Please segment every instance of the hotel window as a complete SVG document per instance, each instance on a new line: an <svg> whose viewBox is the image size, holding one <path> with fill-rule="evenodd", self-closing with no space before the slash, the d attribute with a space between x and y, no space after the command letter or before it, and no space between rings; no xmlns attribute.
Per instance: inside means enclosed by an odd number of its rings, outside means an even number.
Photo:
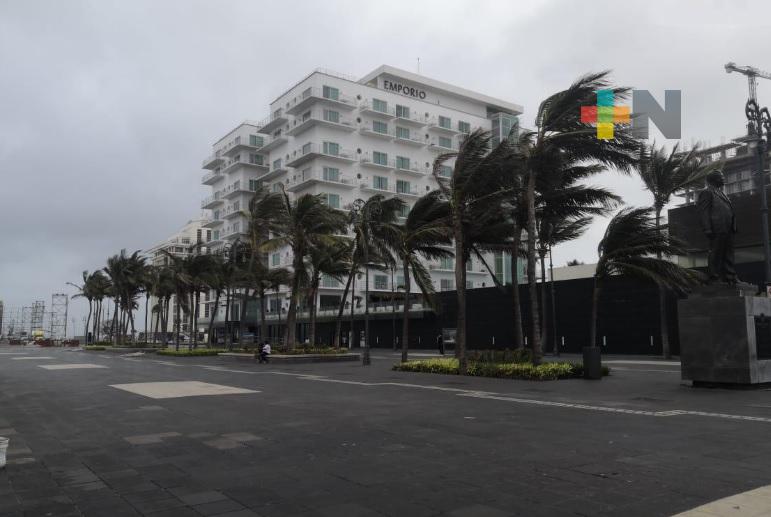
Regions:
<svg viewBox="0 0 771 517"><path fill-rule="evenodd" d="M190 238L186 237L185 237L181 239L182 244L190 244Z"/></svg>
<svg viewBox="0 0 771 517"><path fill-rule="evenodd" d="M326 274L323 274L321 280L321 287L330 288L336 288L340 286L340 282L336 279Z"/></svg>
<svg viewBox="0 0 771 517"><path fill-rule="evenodd" d="M397 275L396 278L396 288L405 288L404 275Z"/></svg>
<svg viewBox="0 0 771 517"><path fill-rule="evenodd" d="M374 176L373 179L373 188L381 190L388 190L388 178L380 176Z"/></svg>
<svg viewBox="0 0 771 517"><path fill-rule="evenodd" d="M281 182L277 182L272 185L272 190L274 193L278 193L282 192L282 186Z"/></svg>
<svg viewBox="0 0 771 517"><path fill-rule="evenodd" d="M462 133L466 133L466 134L470 133L470 123L462 121L458 121L458 130Z"/></svg>
<svg viewBox="0 0 771 517"><path fill-rule="evenodd" d="M373 121L373 131L382 134L387 134L388 132L388 127L387 123L380 121Z"/></svg>
<svg viewBox="0 0 771 517"><path fill-rule="evenodd" d="M210 315L210 308L208 304L207 304L205 305L204 306L204 318L208 318Z"/></svg>
<svg viewBox="0 0 771 517"><path fill-rule="evenodd" d="M328 86L324 85L326 86L323 86L323 91L322 93L324 98L334 100L339 100L339 90L336 88Z"/></svg>
<svg viewBox="0 0 771 517"><path fill-rule="evenodd" d="M301 151L302 155L308 154L311 151L312 145L311 143L307 143L302 146ZM325 144L325 153L326 151L326 142Z"/></svg>
<svg viewBox="0 0 771 517"><path fill-rule="evenodd" d="M327 205L332 208L340 209L340 196L337 194L327 193L323 193L322 198Z"/></svg>
<svg viewBox="0 0 771 517"><path fill-rule="evenodd" d="M256 192L259 188L259 181L255 179L249 179L249 190L253 192Z"/></svg>
<svg viewBox="0 0 771 517"><path fill-rule="evenodd" d="M388 157L387 153L379 152L374 150L373 155L373 163L381 165L387 166L388 162Z"/></svg>
<svg viewBox="0 0 771 517"><path fill-rule="evenodd" d="M442 165L439 169L439 174L437 174L441 177L450 178L452 177L453 170L451 166Z"/></svg>
<svg viewBox="0 0 771 517"><path fill-rule="evenodd" d="M396 159L396 167L397 169L408 170L410 169L410 159L407 157L397 156Z"/></svg>
<svg viewBox="0 0 771 517"><path fill-rule="evenodd" d="M281 160L280 158L273 161L273 168L274 170L281 169L282 167L282 158Z"/></svg>
<svg viewBox="0 0 771 517"><path fill-rule="evenodd" d="M410 111L409 107L400 105L396 105L396 116L402 118L409 118L410 116Z"/></svg>
<svg viewBox="0 0 771 517"><path fill-rule="evenodd" d="M473 281L466 280L466 288L469 289L473 289L474 287L474 285Z"/></svg>
<svg viewBox="0 0 771 517"><path fill-rule="evenodd" d="M206 235L207 238L207 242L211 241L211 230L207 230Z"/></svg>
<svg viewBox="0 0 771 517"><path fill-rule="evenodd" d="M271 256L271 260L272 266L279 266L280 264L280 253L273 253Z"/></svg>
<svg viewBox="0 0 771 517"><path fill-rule="evenodd" d="M399 205L398 212L398 216L402 218L406 218L408 215L410 210L410 206L405 203L403 203Z"/></svg>
<svg viewBox="0 0 771 517"><path fill-rule="evenodd" d="M454 284L453 280L449 279L441 279L440 282L440 290L443 291L449 291L454 289Z"/></svg>
<svg viewBox="0 0 771 517"><path fill-rule="evenodd" d="M396 134L397 138L404 139L409 139L410 137L410 132L408 128L401 127L397 127L396 130Z"/></svg>
<svg viewBox="0 0 771 517"><path fill-rule="evenodd" d="M214 213L214 220L220 220L220 214L219 210L215 210Z"/></svg>
<svg viewBox="0 0 771 517"><path fill-rule="evenodd" d="M469 271L473 271L473 260L470 258L469 258L466 263L466 270Z"/></svg>
<svg viewBox="0 0 771 517"><path fill-rule="evenodd" d="M441 147L448 148L452 148L452 142L451 138L447 137L439 137L438 142L439 146Z"/></svg>
<svg viewBox="0 0 771 517"><path fill-rule="evenodd" d="M301 122L305 122L311 118L311 110L304 112L301 118Z"/></svg>
<svg viewBox="0 0 771 517"><path fill-rule="evenodd" d="M373 99L373 103L372 106L374 111L385 113L388 111L387 102L382 100L377 99Z"/></svg>
<svg viewBox="0 0 771 517"><path fill-rule="evenodd" d="M252 164L259 165L263 165L263 156L258 154L253 153L249 153L249 162Z"/></svg>
<svg viewBox="0 0 771 517"><path fill-rule="evenodd" d="M411 193L410 185L410 181L401 180L397 180L396 185L396 189L397 193Z"/></svg>
<svg viewBox="0 0 771 517"><path fill-rule="evenodd" d="M383 290L388 289L388 277L385 275L374 275L374 285L375 289L378 289Z"/></svg>
<svg viewBox="0 0 771 517"><path fill-rule="evenodd" d="M451 129L452 125L451 120L449 117L439 116L438 119L439 126L443 128L450 129Z"/></svg>
<svg viewBox="0 0 771 517"><path fill-rule="evenodd" d="M336 143L324 141L323 144L323 153L326 154L335 156L339 155L340 146Z"/></svg>
<svg viewBox="0 0 771 517"><path fill-rule="evenodd" d="M240 209L240 201L235 201L232 206L232 211L235 212L239 211Z"/></svg>
<svg viewBox="0 0 771 517"><path fill-rule="evenodd" d="M215 240L219 240L219 230L214 230L213 233L213 239Z"/></svg>
<svg viewBox="0 0 771 517"><path fill-rule="evenodd" d="M453 270L454 268L454 259L451 257L441 257L440 260L439 264L439 268L445 270Z"/></svg>
<svg viewBox="0 0 771 517"><path fill-rule="evenodd" d="M257 147L261 147L264 145L264 141L262 137L257 135L249 135L249 138L250 146Z"/></svg>
<svg viewBox="0 0 771 517"><path fill-rule="evenodd" d="M323 170L323 178L325 181L329 181L340 182L340 172L338 168L324 167Z"/></svg>
<svg viewBox="0 0 771 517"><path fill-rule="evenodd" d="M324 109L323 112L323 120L335 123L340 123L340 113L336 111L332 110Z"/></svg>
<svg viewBox="0 0 771 517"><path fill-rule="evenodd" d="M240 232L240 222L237 222L232 225L232 231L235 233Z"/></svg>

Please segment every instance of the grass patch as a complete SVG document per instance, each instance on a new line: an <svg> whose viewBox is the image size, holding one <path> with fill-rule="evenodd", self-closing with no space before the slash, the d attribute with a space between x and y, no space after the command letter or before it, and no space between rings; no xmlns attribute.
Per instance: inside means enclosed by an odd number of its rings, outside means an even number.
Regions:
<svg viewBox="0 0 771 517"><path fill-rule="evenodd" d="M226 352L226 349L195 349L191 350L180 348L180 350L169 349L159 350L156 355L182 357L215 356L222 352Z"/></svg>
<svg viewBox="0 0 771 517"><path fill-rule="evenodd" d="M88 345L83 348L87 351L102 351L106 350L107 346L103 345Z"/></svg>
<svg viewBox="0 0 771 517"><path fill-rule="evenodd" d="M583 376L583 368L581 364L566 362L546 362L536 366L531 363L501 363L470 361L466 373L471 376L533 380L554 380L572 378L579 378ZM394 365L393 370L400 371L448 374L459 374L458 360L454 358L440 358L437 359L414 360ZM609 369L603 365L603 375L609 375Z"/></svg>
<svg viewBox="0 0 771 517"><path fill-rule="evenodd" d="M304 346L297 346L290 350L283 347L273 347L273 353L281 355L304 355L308 354L325 355L329 355L344 354L348 353L348 348L321 347Z"/></svg>

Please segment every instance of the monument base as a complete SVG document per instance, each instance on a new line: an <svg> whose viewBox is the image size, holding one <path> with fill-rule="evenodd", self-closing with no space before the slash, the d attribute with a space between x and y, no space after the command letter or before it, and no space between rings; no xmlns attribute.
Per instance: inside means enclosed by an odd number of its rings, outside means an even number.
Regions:
<svg viewBox="0 0 771 517"><path fill-rule="evenodd" d="M771 298L755 296L756 289L755 285L741 284L735 286L713 284L696 288L688 298L678 302L682 380L691 381L693 386L725 387L751 386L771 383Z"/></svg>

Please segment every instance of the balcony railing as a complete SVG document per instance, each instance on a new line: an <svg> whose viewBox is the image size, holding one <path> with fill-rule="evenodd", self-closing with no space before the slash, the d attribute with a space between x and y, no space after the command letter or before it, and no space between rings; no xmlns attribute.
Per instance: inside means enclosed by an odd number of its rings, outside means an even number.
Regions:
<svg viewBox="0 0 771 517"><path fill-rule="evenodd" d="M213 154L206 158L202 162L202 168L212 170L221 165L224 160L219 151Z"/></svg>
<svg viewBox="0 0 771 517"><path fill-rule="evenodd" d="M211 185L215 183L225 176L219 171L214 171L203 175L201 183L207 185Z"/></svg>
<svg viewBox="0 0 771 517"><path fill-rule="evenodd" d="M386 187L380 187L362 180L360 184L360 189L367 191L386 194L410 197L419 197L419 192L415 187L411 186L407 189L390 185Z"/></svg>
<svg viewBox="0 0 771 517"><path fill-rule="evenodd" d="M204 199L201 203L201 209L208 209L218 205L223 202L221 198L222 191L218 191Z"/></svg>
<svg viewBox="0 0 771 517"><path fill-rule="evenodd" d="M324 89L317 87L309 87L287 103L286 108L286 113L295 115L303 111L317 102L322 102L347 109L351 109L355 108L354 100L346 95L339 93L336 95L324 95Z"/></svg>
<svg viewBox="0 0 771 517"><path fill-rule="evenodd" d="M323 157L350 162L355 161L355 152L350 150L341 148L338 146L326 146L315 143L310 143L294 151L287 163L287 166L294 167L318 157Z"/></svg>
<svg viewBox="0 0 771 517"><path fill-rule="evenodd" d="M277 109L273 114L262 121L258 124L260 128L260 133L268 134L272 134L274 130L275 130L284 125L288 121L288 117L284 113L282 109Z"/></svg>
<svg viewBox="0 0 771 517"><path fill-rule="evenodd" d="M462 133L456 128L452 127L451 121L448 125L448 123L440 122L437 116L428 121L429 130L430 129L454 135Z"/></svg>
<svg viewBox="0 0 771 517"><path fill-rule="evenodd" d="M354 187L352 180L348 177L340 174L336 175L325 174L323 169L314 169L309 171L305 171L296 179L287 181L286 185L288 191L293 192L316 183L321 183L340 186L348 188Z"/></svg>
<svg viewBox="0 0 771 517"><path fill-rule="evenodd" d="M391 170L395 168L395 161L386 159L387 160L376 160L368 155L364 155L359 157L359 162L361 166L385 170Z"/></svg>
<svg viewBox="0 0 771 517"><path fill-rule="evenodd" d="M381 117L388 118L392 118L396 117L395 108L388 106L385 108L375 107L373 101L369 100L363 100L359 105L360 111Z"/></svg>
<svg viewBox="0 0 771 517"><path fill-rule="evenodd" d="M346 131L354 131L355 127L352 121L343 117L337 117L336 121L333 117L328 115L325 118L324 110L317 109L311 111L310 114L303 115L303 118L297 118L292 122L292 127L285 132L289 135L296 136L316 125L322 125L326 127L336 128Z"/></svg>
<svg viewBox="0 0 771 517"><path fill-rule="evenodd" d="M394 138L394 133L387 128L383 130L376 128L374 125L366 122L360 124L359 131L361 134L390 140Z"/></svg>
<svg viewBox="0 0 771 517"><path fill-rule="evenodd" d="M428 174L431 170L425 168L418 165L418 163L413 161L408 163L404 163L404 162L396 159L395 166L395 170L398 172L402 172L413 175L418 176L424 176Z"/></svg>
<svg viewBox="0 0 771 517"><path fill-rule="evenodd" d="M429 142L429 146L432 150L441 151L457 151L458 149L457 145L451 141L447 143L442 143L437 139L433 139Z"/></svg>

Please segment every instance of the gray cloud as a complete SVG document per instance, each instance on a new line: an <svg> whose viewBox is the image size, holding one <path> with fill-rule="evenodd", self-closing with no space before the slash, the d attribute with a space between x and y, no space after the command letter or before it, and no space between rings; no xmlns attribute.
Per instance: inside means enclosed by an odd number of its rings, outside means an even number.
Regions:
<svg viewBox="0 0 771 517"><path fill-rule="evenodd" d="M78 279L82 270L101 267L106 257L122 249L144 249L167 236L197 214L206 189L200 185L200 160L209 152L211 143L244 118L259 119L266 115L268 102L315 67L326 67L359 76L384 63L414 71L419 57L423 74L525 105L524 125L528 125L540 99L588 71L612 68L617 82L648 89L661 99L664 89L683 89L683 140L716 142L742 133L746 81L725 74L721 66L729 60L771 69L765 54L771 7L761 2L577 2L420 1L365 2L149 1L0 1L0 211L3 240L0 246L0 296L9 305L23 305L65 289L64 282ZM591 262L604 222L598 221L583 240L563 246L555 254L557 264L574 257ZM608 173L595 180L611 186L633 205L649 202L636 180ZM761 101L771 103L771 84L760 84Z"/></svg>

